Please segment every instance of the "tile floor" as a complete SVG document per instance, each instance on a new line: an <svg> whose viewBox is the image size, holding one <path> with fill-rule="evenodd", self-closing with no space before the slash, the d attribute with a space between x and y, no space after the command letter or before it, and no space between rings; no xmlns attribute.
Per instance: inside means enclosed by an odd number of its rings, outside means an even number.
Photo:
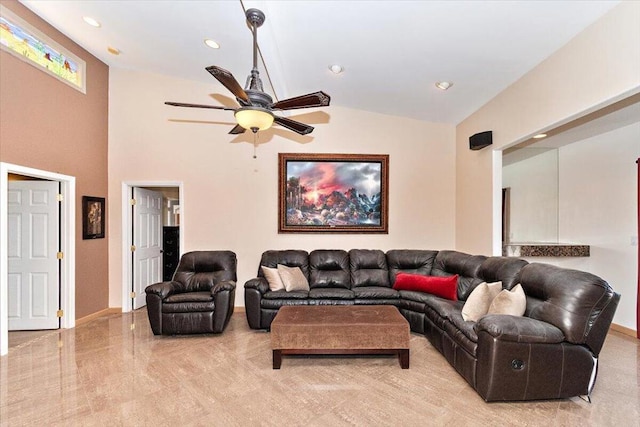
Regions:
<svg viewBox="0 0 640 427"><path fill-rule="evenodd" d="M11 336L9 354L0 358L0 426L244 426L248 425L307 426L407 426L444 425L467 426L640 426L640 341L614 332L610 333L601 354L599 374L590 405L578 398L556 401L505 403L485 403L423 336L411 334L411 369L401 370L396 357L284 357L281 371L272 369L269 333L249 330L243 313L234 314L226 331L221 335L158 337L152 335L144 309L133 313L108 315L71 329Z"/></svg>

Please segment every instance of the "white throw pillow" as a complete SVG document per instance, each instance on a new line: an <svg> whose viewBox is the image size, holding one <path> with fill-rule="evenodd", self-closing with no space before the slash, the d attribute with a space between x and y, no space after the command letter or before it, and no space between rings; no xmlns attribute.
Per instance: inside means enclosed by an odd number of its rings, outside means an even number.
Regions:
<svg viewBox="0 0 640 427"><path fill-rule="evenodd" d="M473 290L467 299L462 309L462 316L465 321L472 321L477 322L482 316L486 315L493 300L502 291L502 281L490 283L482 282Z"/></svg>
<svg viewBox="0 0 640 427"><path fill-rule="evenodd" d="M260 266L265 277L268 282L270 290L273 291L278 291L285 290L285 286L281 278L277 268L272 268L264 266Z"/></svg>
<svg viewBox="0 0 640 427"><path fill-rule="evenodd" d="M519 283L509 291L505 289L500 292L492 302L490 306L487 314L504 314L516 316L523 316L526 309L526 297L521 285Z"/></svg>
<svg viewBox="0 0 640 427"><path fill-rule="evenodd" d="M277 264L277 270L284 285L287 292L294 291L309 291L310 287L308 282L306 278L299 267L286 267L288 266Z"/></svg>

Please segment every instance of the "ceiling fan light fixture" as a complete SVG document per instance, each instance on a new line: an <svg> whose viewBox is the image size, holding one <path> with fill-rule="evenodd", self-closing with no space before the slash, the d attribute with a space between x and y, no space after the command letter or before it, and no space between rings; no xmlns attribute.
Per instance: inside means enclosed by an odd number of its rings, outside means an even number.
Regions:
<svg viewBox="0 0 640 427"><path fill-rule="evenodd" d="M435 85L438 88L442 90L448 90L451 86L452 88L453 84L452 82L444 81L439 81L441 82L436 82Z"/></svg>
<svg viewBox="0 0 640 427"><path fill-rule="evenodd" d="M205 45L213 49L219 49L220 47L220 45L215 41L211 39L205 39L204 41Z"/></svg>
<svg viewBox="0 0 640 427"><path fill-rule="evenodd" d="M249 107L244 107L237 110L234 114L239 125L245 129L253 131L253 132L262 131L270 128L274 121L274 117L272 113L265 109L253 106Z"/></svg>

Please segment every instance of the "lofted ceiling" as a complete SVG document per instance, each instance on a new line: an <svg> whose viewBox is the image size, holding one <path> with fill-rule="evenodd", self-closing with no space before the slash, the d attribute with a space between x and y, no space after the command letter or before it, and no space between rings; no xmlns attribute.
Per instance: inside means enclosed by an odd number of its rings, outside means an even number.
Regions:
<svg viewBox="0 0 640 427"><path fill-rule="evenodd" d="M330 94L334 105L427 121L457 124L522 76L615 6L619 1L250 1L190 1L110 0L56 1L20 0L23 4L111 67L147 71L211 84L213 92L230 95L204 68L213 64L228 69L242 85L251 68L252 35L245 21L244 10L255 6L266 14L266 22L257 32L262 61L260 69L268 91L278 100L320 90ZM444 80L455 83L448 91L437 90L435 82ZM82 20L83 16L90 16L102 23L100 28L91 27ZM217 41L221 47L215 50L203 45L205 37ZM341 64L345 71L337 76L328 69L331 64ZM110 46L120 50L120 55L111 55L107 50ZM212 111L212 115L225 113Z"/></svg>

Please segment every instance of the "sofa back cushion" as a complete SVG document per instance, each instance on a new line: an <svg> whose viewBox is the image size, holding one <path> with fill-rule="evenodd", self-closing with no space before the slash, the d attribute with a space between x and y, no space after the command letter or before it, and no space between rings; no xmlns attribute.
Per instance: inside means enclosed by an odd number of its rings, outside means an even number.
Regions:
<svg viewBox="0 0 640 427"><path fill-rule="evenodd" d="M448 250L441 250L436 256L431 273L432 276L446 277L458 274L457 296L459 300L466 300L473 289L479 284L484 281L478 277L478 271L481 265L487 258L481 255L472 255L461 252Z"/></svg>
<svg viewBox="0 0 640 427"><path fill-rule="evenodd" d="M486 283L501 281L504 289L512 289L515 285L519 283L519 276L521 269L529 263L522 259L517 258L496 256L494 257L488 257L482 264L477 274L482 280L488 282Z"/></svg>
<svg viewBox="0 0 640 427"><path fill-rule="evenodd" d="M563 332L567 341L576 344L585 344L597 356L603 344L617 306L620 296L614 292L607 282L590 273L539 263L532 263L523 267L520 273L520 282L527 298L526 316L552 324Z"/></svg>
<svg viewBox="0 0 640 427"><path fill-rule="evenodd" d="M343 250L314 250L309 255L309 284L311 289L318 288L343 288L350 289L350 273L349 256L347 252Z"/></svg>
<svg viewBox="0 0 640 427"><path fill-rule="evenodd" d="M391 287L389 280L389 272L385 255L383 251L377 250L351 249L349 252L351 283L352 288L368 286L374 286Z"/></svg>
<svg viewBox="0 0 640 427"><path fill-rule="evenodd" d="M231 251L193 251L184 254L181 258L172 280L181 284L179 292L199 292L208 291L216 284L223 281L237 281L236 273L237 261L235 253Z"/></svg>
<svg viewBox="0 0 640 427"><path fill-rule="evenodd" d="M265 266L271 268L277 268L278 264L290 267L299 267L306 278L309 279L309 257L308 252L301 250L270 250L263 252L258 270L257 277L265 277L263 272L260 266Z"/></svg>
<svg viewBox="0 0 640 427"><path fill-rule="evenodd" d="M389 250L386 254L389 271L389 280L391 285L395 284L396 275L401 272L412 274L430 275L434 261L438 251L432 250L425 250L405 249L403 250Z"/></svg>

